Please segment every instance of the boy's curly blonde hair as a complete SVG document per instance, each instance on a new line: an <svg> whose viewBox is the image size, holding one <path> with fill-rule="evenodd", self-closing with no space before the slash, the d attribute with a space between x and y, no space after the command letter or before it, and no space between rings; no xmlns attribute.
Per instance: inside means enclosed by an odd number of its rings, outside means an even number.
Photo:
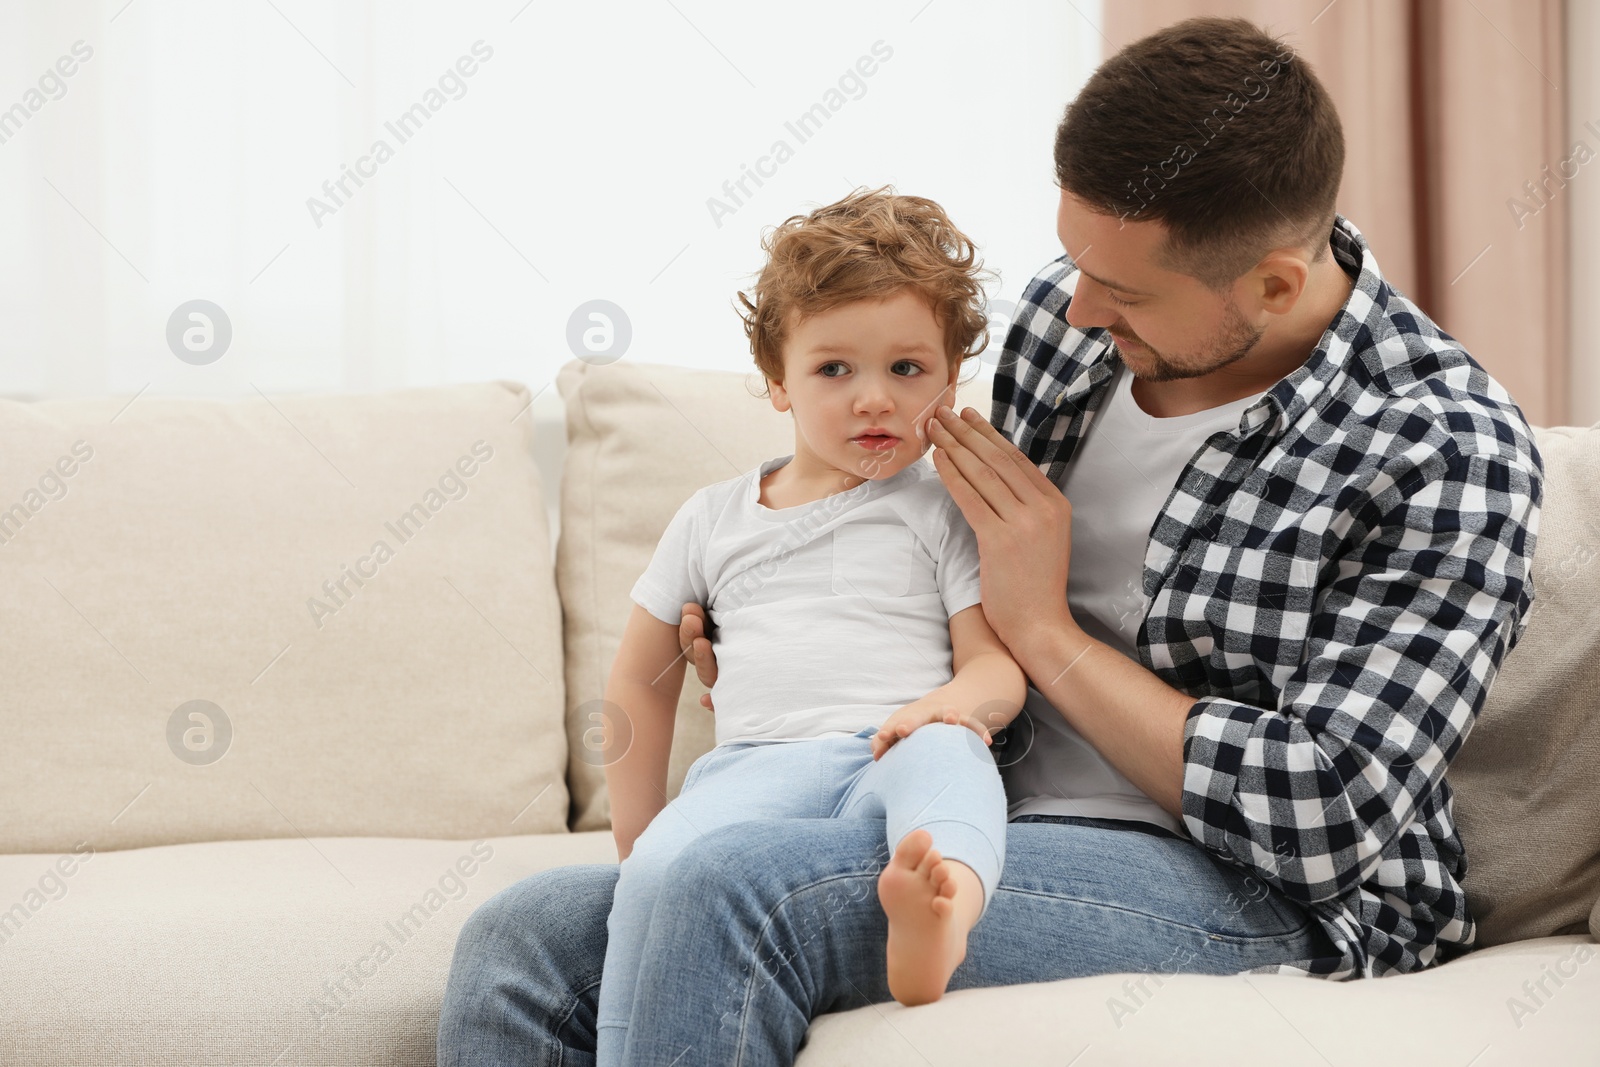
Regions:
<svg viewBox="0 0 1600 1067"><path fill-rule="evenodd" d="M926 298L943 333L950 368L983 351L989 341L981 281L992 274L981 267L972 241L953 224L938 203L921 197L894 194L892 185L873 190L857 189L845 198L803 216L794 215L765 235L761 244L768 258L750 293L740 291L741 314L756 366L769 381L784 382L782 348L790 329L809 316L859 299L884 299L909 286Z"/></svg>

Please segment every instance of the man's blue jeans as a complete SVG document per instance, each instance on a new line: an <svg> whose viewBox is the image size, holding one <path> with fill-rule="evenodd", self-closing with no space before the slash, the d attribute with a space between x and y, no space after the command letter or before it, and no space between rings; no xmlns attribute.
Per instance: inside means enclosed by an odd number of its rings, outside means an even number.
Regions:
<svg viewBox="0 0 1600 1067"><path fill-rule="evenodd" d="M731 824L696 839L669 869L653 916L639 972L628 1052L632 1064L790 1065L814 1016L888 1000L884 952L887 928L875 885L887 855L883 823L871 820L763 820ZM1266 964L1335 953L1326 935L1306 911L1242 870L1215 861L1194 844L1155 828L1068 817L1034 816L1008 824L1005 871L988 911L971 936L966 959L954 974L950 989L1045 981L1111 972L1231 973ZM439 1065L592 1065L597 1007L616 865L590 865L547 870L511 886L480 906L460 933L442 1007L438 1040Z"/></svg>

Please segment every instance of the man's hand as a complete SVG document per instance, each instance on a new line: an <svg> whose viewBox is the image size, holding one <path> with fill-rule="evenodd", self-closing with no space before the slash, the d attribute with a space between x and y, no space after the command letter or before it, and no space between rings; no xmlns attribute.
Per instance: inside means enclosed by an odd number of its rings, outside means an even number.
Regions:
<svg viewBox="0 0 1600 1067"><path fill-rule="evenodd" d="M992 744L992 726L977 716L977 709L965 713L938 690L900 708L889 717L871 739L874 760L880 759L893 745L924 725L941 722L969 727L982 738L985 745Z"/></svg>
<svg viewBox="0 0 1600 1067"><path fill-rule="evenodd" d="M1071 548L1072 507L1060 490L1014 445L970 406L959 415L941 406L928 424L935 469L976 536L981 560L982 604L987 621L1004 644L1019 656L1030 637L1068 633L1074 628L1066 596Z"/></svg>
<svg viewBox="0 0 1600 1067"><path fill-rule="evenodd" d="M710 624L701 605L691 602L683 605L679 634L681 651L690 656L701 684L709 689L713 686L717 675L717 664L707 632ZM715 712L709 692L700 696L700 703L709 711Z"/></svg>

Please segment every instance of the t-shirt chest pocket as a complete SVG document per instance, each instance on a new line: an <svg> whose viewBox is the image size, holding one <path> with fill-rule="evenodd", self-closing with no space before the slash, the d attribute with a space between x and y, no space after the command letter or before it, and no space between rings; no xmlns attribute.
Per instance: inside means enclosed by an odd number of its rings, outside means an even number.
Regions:
<svg viewBox="0 0 1600 1067"><path fill-rule="evenodd" d="M833 531L832 591L837 595L906 596L911 592L915 564L913 531L904 525L854 523L840 526Z"/></svg>

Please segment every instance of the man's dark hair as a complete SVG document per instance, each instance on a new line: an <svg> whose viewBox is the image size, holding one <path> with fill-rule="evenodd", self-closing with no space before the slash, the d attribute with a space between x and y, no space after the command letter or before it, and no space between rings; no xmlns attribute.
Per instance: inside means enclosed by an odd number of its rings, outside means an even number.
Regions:
<svg viewBox="0 0 1600 1067"><path fill-rule="evenodd" d="M1096 211L1134 221L1161 220L1168 229L1163 264L1220 290L1254 266L1269 249L1286 245L1315 246L1318 259L1327 251L1344 156L1342 129L1331 98L1306 62L1287 45L1246 20L1207 17L1182 21L1127 46L1099 67L1067 109L1057 131L1054 156L1057 184Z"/></svg>

